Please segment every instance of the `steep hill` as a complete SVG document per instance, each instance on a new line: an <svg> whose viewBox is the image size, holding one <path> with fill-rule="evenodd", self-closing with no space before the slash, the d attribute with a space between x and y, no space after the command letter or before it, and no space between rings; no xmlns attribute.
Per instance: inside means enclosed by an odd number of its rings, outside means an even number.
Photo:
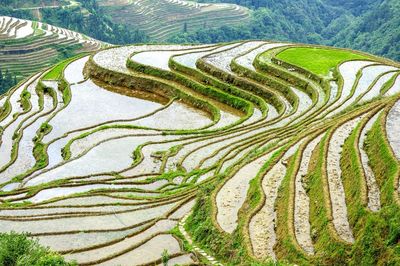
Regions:
<svg viewBox="0 0 400 266"><path fill-rule="evenodd" d="M68 57L71 57L80 53L94 51L110 45L91 38L82 34L58 27L46 24L40 22L36 22L4 16L0 16L0 68L3 72L8 71L19 80L50 66Z"/></svg>
<svg viewBox="0 0 400 266"><path fill-rule="evenodd" d="M69 261L75 260L82 265L176 265L271 265L275 260L298 265L399 265L400 191L400 63L357 51L289 43L253 40L209 45L142 45L111 48L65 62L29 78L0 98L0 232L28 232L42 244L60 253Z"/></svg>
<svg viewBox="0 0 400 266"><path fill-rule="evenodd" d="M32 0L28 1L16 0L17 1L1 0L0 15L5 15L28 19L37 20L84 33L100 40L118 44L125 44L149 41L164 41L177 33L186 32L193 32L202 28L213 28L228 24L233 26L248 21L250 14L249 9L233 4L212 4L178 0L128 0L91 0L63 1L59 0L47 1Z"/></svg>
<svg viewBox="0 0 400 266"><path fill-rule="evenodd" d="M396 60L400 60L400 19L399 15L400 9L400 2L395 0L386 0L381 3L368 10L340 30L337 35L333 37L331 43L338 46L347 47L364 50L376 54L385 56Z"/></svg>
<svg viewBox="0 0 400 266"><path fill-rule="evenodd" d="M231 4L218 4L198 3L189 1L177 0L138 0L134 1L120 0L99 0L97 1L104 12L110 16L115 23L132 26L144 31L153 41L164 41L174 34L184 32L191 32L203 28L212 28L224 25L237 25L248 20L249 16L249 9L240 6Z"/></svg>

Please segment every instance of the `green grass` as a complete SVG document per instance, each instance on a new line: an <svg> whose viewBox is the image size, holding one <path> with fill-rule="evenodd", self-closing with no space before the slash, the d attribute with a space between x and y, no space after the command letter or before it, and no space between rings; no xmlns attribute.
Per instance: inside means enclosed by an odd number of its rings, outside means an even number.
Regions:
<svg viewBox="0 0 400 266"><path fill-rule="evenodd" d="M367 134L365 145L365 149L369 158L371 167L375 175L378 186L379 185L381 192L381 199L382 205L386 205L394 203L394 192L395 194L394 181L395 177L398 173L399 169L399 164L397 160L393 156L389 146L387 142L386 137L383 132L385 116L382 113L378 119Z"/></svg>
<svg viewBox="0 0 400 266"><path fill-rule="evenodd" d="M360 225L358 227L356 223L362 223L363 218L366 214L365 207L367 199L365 194L367 190L361 164L358 152L358 148L357 144L358 140L358 135L361 129L361 125L359 124L347 139L344 144L340 161L340 166L342 170L342 178L345 191L349 222L356 234L358 233Z"/></svg>
<svg viewBox="0 0 400 266"><path fill-rule="evenodd" d="M43 80L58 80L60 79L63 72L63 71L68 64L74 61L79 58L84 56L86 54L80 54L82 55L78 55L71 58L69 58L61 62L56 65L47 73L45 75L42 79Z"/></svg>
<svg viewBox="0 0 400 266"><path fill-rule="evenodd" d="M359 54L344 50L332 49L315 48L303 47L298 47L294 48L289 48L277 54L277 58L281 60L296 66L301 67L320 76L327 76L330 70L343 62L350 60L363 59L370 59L369 57Z"/></svg>
<svg viewBox="0 0 400 266"><path fill-rule="evenodd" d="M58 80L61 76L61 74L66 65L71 61L70 59L68 60L62 61L62 62L58 64L47 73L43 78L43 80Z"/></svg>

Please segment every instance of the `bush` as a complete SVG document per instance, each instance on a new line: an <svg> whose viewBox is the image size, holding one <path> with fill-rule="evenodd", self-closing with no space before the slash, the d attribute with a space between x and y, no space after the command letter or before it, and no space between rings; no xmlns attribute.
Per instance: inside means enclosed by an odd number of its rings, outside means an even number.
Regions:
<svg viewBox="0 0 400 266"><path fill-rule="evenodd" d="M0 234L0 265L5 266L24 266L28 265L35 266L63 266L76 265L76 263L71 263L65 262L64 258L61 256L40 245L37 240L30 239L26 234L19 234L12 232L7 234L3 233Z"/></svg>

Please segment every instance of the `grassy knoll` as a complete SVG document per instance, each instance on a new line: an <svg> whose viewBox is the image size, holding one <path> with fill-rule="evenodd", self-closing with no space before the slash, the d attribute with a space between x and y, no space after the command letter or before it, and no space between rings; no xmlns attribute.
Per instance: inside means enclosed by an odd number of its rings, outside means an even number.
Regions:
<svg viewBox="0 0 400 266"><path fill-rule="evenodd" d="M369 59L368 57L360 54L354 53L350 51L334 49L329 49L305 47L296 47L294 48L289 48L277 54L277 58L288 63L301 67L309 71L321 76L325 76L329 74L329 71L344 61L362 59Z"/></svg>

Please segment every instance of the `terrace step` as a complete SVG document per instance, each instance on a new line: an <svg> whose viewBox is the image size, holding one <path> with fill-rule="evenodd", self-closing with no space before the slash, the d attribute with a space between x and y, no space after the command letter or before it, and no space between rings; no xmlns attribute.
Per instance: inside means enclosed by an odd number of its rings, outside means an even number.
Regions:
<svg viewBox="0 0 400 266"><path fill-rule="evenodd" d="M229 264L247 265L283 259L290 250L289 262L301 265L352 260L352 251L365 235L369 219L384 220L380 210L396 209L399 182L396 174L399 158L391 160L389 156L396 155L396 120L398 101L399 65L370 55L367 59L340 62L325 77L305 70L305 65L290 67L277 56L286 49L306 48L311 46L260 41L245 41L231 44L202 46L162 45L142 45L105 49L92 56L85 55L72 58L43 73L35 75L0 98L0 105L5 111L0 114L1 137L0 152L0 232L29 232L43 244L84 265L122 265L161 264L169 257L169 263L220 265ZM42 35L31 48L36 51L23 55L22 61L8 64L15 70L23 60L30 64L29 71L43 66L34 62L40 58L40 49L47 45ZM80 35L50 26L47 31L56 34L60 43L75 43ZM0 18L0 31L7 32L11 26L20 30L29 25L5 18ZM205 9L213 6L171 0L166 4L179 5L184 9ZM351 188L348 164L359 172ZM378 143L386 153L378 158L373 155ZM8 45L9 51L22 46L15 38ZM229 101L220 101L213 93L229 97ZM13 57L11 52L0 59L6 61ZM371 144L371 134L378 134L376 142ZM246 103L246 113L237 106ZM343 161L350 154L356 160ZM330 248L341 250L339 256ZM228 112L239 108L242 113ZM376 239L382 236L377 228ZM378 169L377 161L385 167ZM49 58L51 50L44 50ZM387 232L386 224L379 224ZM331 258L329 251L339 258Z"/></svg>

